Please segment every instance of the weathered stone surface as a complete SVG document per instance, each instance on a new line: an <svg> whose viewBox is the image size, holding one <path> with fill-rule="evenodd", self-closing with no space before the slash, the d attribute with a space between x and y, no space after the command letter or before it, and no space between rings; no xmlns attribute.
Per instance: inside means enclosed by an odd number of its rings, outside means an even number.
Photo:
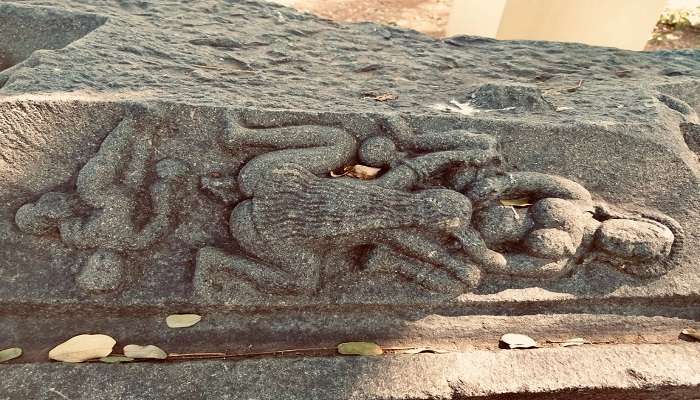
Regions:
<svg viewBox="0 0 700 400"><path fill-rule="evenodd" d="M618 344L631 335L663 335L662 343L676 342L679 329L700 319L700 167L696 129L700 104L700 51L641 53L560 43L506 42L467 37L434 40L414 32L368 24L342 25L255 1L170 3L133 1L27 0L0 3L0 283L0 310L12 324L0 324L0 347L22 346L28 362L46 360L40 350L87 331L113 332L124 343L153 343L174 352L331 345L350 340L376 340L426 345L458 339L489 347L506 332L574 337L603 335ZM163 326L164 315L187 312L206 316L197 326L174 333ZM567 315L566 332L535 324L543 314ZM381 169L375 179L355 179L349 173L357 163ZM376 68L357 68L370 61Z"/></svg>
<svg viewBox="0 0 700 400"><path fill-rule="evenodd" d="M1 365L6 398L45 398L58 397L94 399L157 399L180 396L188 392L197 398L260 399L354 399L499 399L522 398L545 399L594 399L633 400L660 399L683 400L696 398L700 378L696 372L700 366L698 345L648 345L590 346L530 350L476 351L459 354L421 355L398 355L378 357L284 358L240 361L196 362L167 364L73 365L44 364L26 365Z"/></svg>

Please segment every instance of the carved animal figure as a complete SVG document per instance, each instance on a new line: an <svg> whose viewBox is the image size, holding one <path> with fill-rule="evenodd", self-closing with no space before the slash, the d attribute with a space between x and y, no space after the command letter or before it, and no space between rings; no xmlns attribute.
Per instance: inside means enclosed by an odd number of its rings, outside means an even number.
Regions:
<svg viewBox="0 0 700 400"><path fill-rule="evenodd" d="M665 273L680 241L680 229L645 217L601 215L586 188L566 178L533 172L501 172L496 140L491 136L458 131L415 135L401 118L387 119L387 136L369 137L358 145L354 137L340 129L318 126L301 126L259 129L246 128L230 117L225 134L225 144L231 149L258 147L274 150L249 160L238 174L238 185L244 200L236 205L230 216L230 232L247 256L234 255L212 247L201 248L197 260L198 276L205 276L207 268L222 267L267 293L308 293L318 289L325 254L333 247L369 248L364 258L364 269L402 275L431 291L452 292L477 286L481 272L527 278L554 279L570 273L578 265L593 258L603 259L627 273L645 277ZM370 181L324 177L330 172L354 162L357 157L364 164L382 169L385 173ZM499 201L524 196L533 204L525 209L504 206Z"/></svg>
<svg viewBox="0 0 700 400"><path fill-rule="evenodd" d="M354 137L340 129L318 126L300 126L280 128L252 129L241 126L232 118L226 131L225 144L232 149L255 146L277 149L256 157L246 163L238 175L239 188L246 199L235 206L229 221L231 233L248 256L244 257L228 254L210 247L201 249L198 256L198 269L213 264L223 264L235 274L267 292L288 293L312 292L317 289L325 253L333 246L353 247L370 244L391 249L407 262L398 272L416 279L435 290L440 288L435 282L443 281L447 273L467 288L478 284L480 270L475 264L503 263L503 257L487 248L470 225L472 209L469 199L457 191L447 189L411 190L418 183L450 168L479 167L497 158L494 138L458 131L440 135L440 140L421 139L414 149L428 154L401 161L375 181L321 177L348 164L357 156L358 146ZM448 252L440 240L447 237L459 241L464 255ZM377 143L363 143L365 159L384 152Z"/></svg>

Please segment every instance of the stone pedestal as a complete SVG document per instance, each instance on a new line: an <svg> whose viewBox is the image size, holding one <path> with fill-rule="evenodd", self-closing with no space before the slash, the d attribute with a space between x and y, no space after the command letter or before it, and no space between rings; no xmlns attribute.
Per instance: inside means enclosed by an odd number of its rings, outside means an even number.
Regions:
<svg viewBox="0 0 700 400"><path fill-rule="evenodd" d="M697 390L697 347L679 332L698 323L700 166L692 133L698 125L700 53L695 51L640 53L573 44L499 41L468 36L437 41L414 32L370 24L341 25L266 3L202 1L184 5L123 1L11 1L0 4L0 303L0 348L22 347L25 355L0 367L4 378L0 397L156 398L161 394L242 398L459 398L513 396L560 398L571 391L624 398L685 397ZM104 333L117 339L116 354L127 344L157 345L172 355L166 361L115 365L67 365L47 361L50 348L80 333ZM387 350L379 357L342 358L334 352L336 344L348 341L373 341ZM515 351L497 348L504 333L528 334L545 348ZM168 329L166 315L197 312L203 321L188 329ZM211 361L182 361L176 354L217 353ZM420 347L445 350L447 354L399 354ZM586 339L583 346L571 348L560 345L575 336Z"/></svg>

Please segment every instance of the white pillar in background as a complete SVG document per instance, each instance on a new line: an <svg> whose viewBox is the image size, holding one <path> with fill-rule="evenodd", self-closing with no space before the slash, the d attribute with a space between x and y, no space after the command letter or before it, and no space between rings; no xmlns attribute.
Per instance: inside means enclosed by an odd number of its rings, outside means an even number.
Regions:
<svg viewBox="0 0 700 400"><path fill-rule="evenodd" d="M615 47L633 50L641 50L650 37L656 22L666 4L666 0L454 0L446 31L448 36L464 34L482 36L500 39L544 40L570 42L579 42L594 45Z"/></svg>

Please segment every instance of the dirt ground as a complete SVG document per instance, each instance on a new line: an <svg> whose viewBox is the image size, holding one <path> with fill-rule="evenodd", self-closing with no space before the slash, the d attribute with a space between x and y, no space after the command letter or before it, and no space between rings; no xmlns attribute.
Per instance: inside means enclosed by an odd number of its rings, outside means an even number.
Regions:
<svg viewBox="0 0 700 400"><path fill-rule="evenodd" d="M444 32L447 22L452 0L314 0L295 0L293 6L298 9L310 12L329 19L350 22L373 21L413 29L437 37L444 36Z"/></svg>
<svg viewBox="0 0 700 400"><path fill-rule="evenodd" d="M452 0L306 0L287 0L283 2L300 10L310 12L333 20L350 22L373 21L417 30L436 37L444 37ZM684 48L700 48L700 30L690 29L676 31L667 26L659 25L652 34L645 50L679 49Z"/></svg>

